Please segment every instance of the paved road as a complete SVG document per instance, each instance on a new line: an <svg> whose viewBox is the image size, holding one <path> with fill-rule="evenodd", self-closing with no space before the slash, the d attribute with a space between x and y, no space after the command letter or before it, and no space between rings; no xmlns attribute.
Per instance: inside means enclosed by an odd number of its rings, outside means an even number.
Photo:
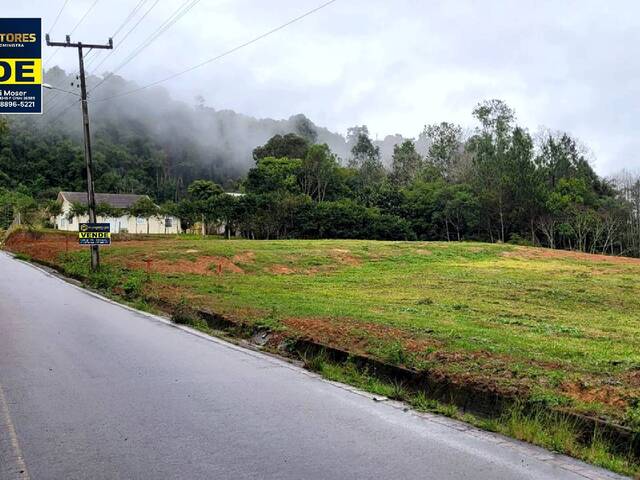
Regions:
<svg viewBox="0 0 640 480"><path fill-rule="evenodd" d="M468 427L460 423L432 415L422 416L405 411L395 402L376 402L369 396L326 381L278 359L180 329L157 318L138 313L98 298L0 252L0 479L304 479L560 479L615 478L612 474L564 457Z"/></svg>

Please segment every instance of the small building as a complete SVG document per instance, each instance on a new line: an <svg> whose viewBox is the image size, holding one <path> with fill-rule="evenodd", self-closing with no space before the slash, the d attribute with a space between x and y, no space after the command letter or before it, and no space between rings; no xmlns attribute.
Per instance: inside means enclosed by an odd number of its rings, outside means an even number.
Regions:
<svg viewBox="0 0 640 480"><path fill-rule="evenodd" d="M173 216L160 215L146 218L131 216L127 210L142 198L150 198L146 195L95 193L96 205L104 203L115 210L121 210L122 214L118 216L97 216L97 222L110 224L112 233L169 234L176 234L181 233L180 219ZM52 218L55 228L60 230L71 231L78 231L80 223L85 223L89 221L88 214L78 216L70 218L69 213L74 203L78 203L86 207L88 203L87 192L60 192L56 200L62 205L61 214Z"/></svg>

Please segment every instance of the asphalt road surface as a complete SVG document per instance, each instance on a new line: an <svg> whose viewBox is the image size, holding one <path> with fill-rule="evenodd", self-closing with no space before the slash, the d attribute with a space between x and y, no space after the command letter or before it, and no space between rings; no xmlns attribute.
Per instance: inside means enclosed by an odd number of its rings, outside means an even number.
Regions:
<svg viewBox="0 0 640 480"><path fill-rule="evenodd" d="M113 304L0 252L0 479L431 479L554 479L621 478L595 467L434 415L418 415L391 401L374 401L371 396L322 379L284 361L174 326L163 320Z"/></svg>

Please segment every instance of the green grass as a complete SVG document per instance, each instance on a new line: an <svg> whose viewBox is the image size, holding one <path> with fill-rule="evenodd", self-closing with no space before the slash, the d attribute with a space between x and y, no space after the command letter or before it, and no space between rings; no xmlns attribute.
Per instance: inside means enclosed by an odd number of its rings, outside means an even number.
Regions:
<svg viewBox="0 0 640 480"><path fill-rule="evenodd" d="M20 260L27 261L27 262L32 260L32 258L30 255L22 253L16 253L15 256L16 259Z"/></svg>
<svg viewBox="0 0 640 480"><path fill-rule="evenodd" d="M191 306L205 308L260 325L309 337L392 363L485 382L505 392L517 391L543 404L570 406L583 413L591 413L631 425L637 424L633 399L640 397L640 386L632 381L640 368L640 262L611 262L602 257L584 258L559 253L545 259L546 251L476 243L340 241L259 241L189 238L129 242L102 249L103 272L91 276L91 283L98 288L118 290L131 299L143 292L176 300L187 298ZM58 260L70 274L87 274L87 251L59 255ZM217 262L213 256L230 260L245 272L216 274ZM204 262L204 273L185 273L183 266ZM153 258L150 275L145 274L145 258ZM617 403L606 403L614 395Z"/></svg>

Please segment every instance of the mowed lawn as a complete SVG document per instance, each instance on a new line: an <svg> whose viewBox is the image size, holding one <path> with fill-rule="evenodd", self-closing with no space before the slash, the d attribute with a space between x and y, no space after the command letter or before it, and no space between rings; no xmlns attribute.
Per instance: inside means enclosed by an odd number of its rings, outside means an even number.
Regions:
<svg viewBox="0 0 640 480"><path fill-rule="evenodd" d="M471 243L349 241L261 241L188 238L117 242L102 250L104 262L121 277L117 292L131 278L151 278L142 284L145 294L216 311L237 320L266 326L292 335L309 337L323 343L439 375L551 405L600 416L640 430L640 260L504 245ZM72 268L87 264L87 251L56 254L55 260ZM37 255L26 246L13 248Z"/></svg>

